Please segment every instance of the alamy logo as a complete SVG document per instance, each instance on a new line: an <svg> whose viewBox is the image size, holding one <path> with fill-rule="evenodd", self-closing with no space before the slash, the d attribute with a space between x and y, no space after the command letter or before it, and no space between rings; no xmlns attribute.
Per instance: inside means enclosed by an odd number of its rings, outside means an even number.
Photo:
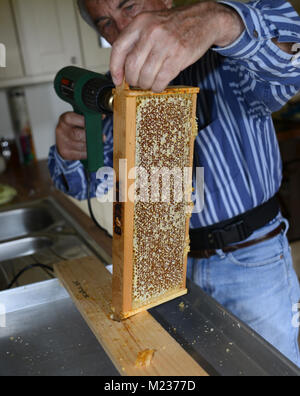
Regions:
<svg viewBox="0 0 300 396"><path fill-rule="evenodd" d="M0 43L0 66L1 68L5 68L6 66L6 48L4 44Z"/></svg>
<svg viewBox="0 0 300 396"><path fill-rule="evenodd" d="M294 67L300 67L300 43L295 43L292 48L292 50L295 54L296 53L294 57L292 59L292 63Z"/></svg>
<svg viewBox="0 0 300 396"><path fill-rule="evenodd" d="M147 169L140 167L128 168L127 159L121 159L119 162L119 180L117 184L117 175L114 169L109 167L104 167L99 169L96 175L97 180L101 181L96 192L97 199L100 203L115 202L130 202L134 203L138 202L149 203L185 203L187 213L201 213L204 208L204 200L205 196L204 191L205 184L204 179L204 168L197 167L195 170L191 167L179 168L160 168L154 167ZM192 189L192 180L194 186Z"/></svg>
<svg viewBox="0 0 300 396"><path fill-rule="evenodd" d="M6 326L6 310L5 305L0 303L0 328L5 328Z"/></svg>

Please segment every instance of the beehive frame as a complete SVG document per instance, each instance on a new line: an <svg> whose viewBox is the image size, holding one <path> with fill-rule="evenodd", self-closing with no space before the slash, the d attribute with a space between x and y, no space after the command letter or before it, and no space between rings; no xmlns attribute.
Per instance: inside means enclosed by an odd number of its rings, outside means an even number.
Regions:
<svg viewBox="0 0 300 396"><path fill-rule="evenodd" d="M114 168L116 175L116 190L114 208L113 262L113 286L112 303L115 320L121 320L187 293L186 282L187 259L189 248L189 225L191 214L191 202L187 194L181 203L171 201L167 202L142 202L129 199L123 195L123 191L137 191L135 180L128 177L128 172L139 166L147 169L155 165L159 168L165 165L192 169L193 159L194 140L197 134L196 107L198 88L184 87L171 87L159 94L136 89L132 90L125 83L115 91L114 110ZM184 179L185 191L191 192L191 177ZM126 168L121 161L126 161Z"/></svg>

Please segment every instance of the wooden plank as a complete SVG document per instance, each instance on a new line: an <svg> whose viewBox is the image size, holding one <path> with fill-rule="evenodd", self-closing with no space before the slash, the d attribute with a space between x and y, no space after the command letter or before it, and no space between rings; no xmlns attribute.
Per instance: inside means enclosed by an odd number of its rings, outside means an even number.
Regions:
<svg viewBox="0 0 300 396"><path fill-rule="evenodd" d="M113 306L116 319L123 320L135 314L187 293L186 286L186 271L189 246L189 227L190 215L188 211L191 207L190 198L184 199L179 203L172 199L166 203L153 201L152 195L147 202L130 199L127 191L137 191L138 187L134 184L137 180L132 180L127 176L131 169L144 169L147 173L144 179L151 178L153 169L171 174L193 166L193 152L196 124L196 104L198 88L186 87L170 87L158 94L140 89L130 89L125 83L115 91L114 112L114 167L117 179L116 200L114 204L113 281ZM188 183L184 182L180 184L191 189L192 179ZM153 184L149 179L150 184L147 188L151 195ZM160 189L162 181L158 180L155 185ZM120 164L120 160L126 161L126 167Z"/></svg>
<svg viewBox="0 0 300 396"><path fill-rule="evenodd" d="M144 376L207 376L207 374L190 356L155 320L148 312L143 312L122 322L117 322L111 319L112 315L111 305L112 289L112 277L100 261L95 258L91 257L72 261L64 262L55 265L55 271L63 286L68 290L76 306L121 375ZM155 350L154 356L149 367L136 367L137 358L139 353L147 350Z"/></svg>

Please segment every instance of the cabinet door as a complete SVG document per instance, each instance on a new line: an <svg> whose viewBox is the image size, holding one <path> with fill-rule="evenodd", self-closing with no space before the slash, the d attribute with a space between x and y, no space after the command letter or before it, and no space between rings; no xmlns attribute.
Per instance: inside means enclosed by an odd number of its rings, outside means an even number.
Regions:
<svg viewBox="0 0 300 396"><path fill-rule="evenodd" d="M6 48L6 68L0 68L0 78L1 80L13 78L19 78L23 76L23 70L21 56L18 43L15 25L13 14L10 2L9 0L0 0L0 43L4 44Z"/></svg>
<svg viewBox="0 0 300 396"><path fill-rule="evenodd" d="M61 68L68 65L81 65L81 56L74 4L72 0L13 0L13 2L24 61L26 76L33 76L56 72Z"/></svg>
<svg viewBox="0 0 300 396"><path fill-rule="evenodd" d="M96 31L91 28L82 18L78 11L77 12L78 24L80 32L82 47L83 61L84 65L87 69L91 69L97 72L102 73L106 73L109 69L111 49L105 48L101 48L100 42L100 38Z"/></svg>

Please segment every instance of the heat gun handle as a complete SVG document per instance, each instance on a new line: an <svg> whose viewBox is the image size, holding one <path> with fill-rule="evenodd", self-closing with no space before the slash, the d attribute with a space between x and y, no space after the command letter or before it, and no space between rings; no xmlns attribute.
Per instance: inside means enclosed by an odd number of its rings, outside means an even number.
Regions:
<svg viewBox="0 0 300 396"><path fill-rule="evenodd" d="M100 114L89 113L84 115L85 117L86 138L87 148L87 160L83 160L82 162L86 170L91 173L96 172L102 167L104 166L103 140L102 131L102 115Z"/></svg>

